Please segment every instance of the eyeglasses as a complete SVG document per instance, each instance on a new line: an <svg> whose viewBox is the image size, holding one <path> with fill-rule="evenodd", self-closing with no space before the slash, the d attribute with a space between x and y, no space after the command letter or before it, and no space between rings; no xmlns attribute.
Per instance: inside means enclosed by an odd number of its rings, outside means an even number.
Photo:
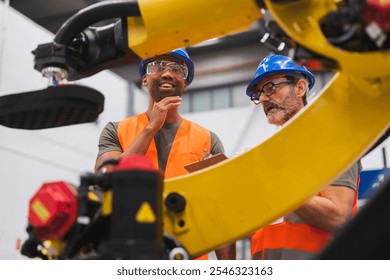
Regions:
<svg viewBox="0 0 390 280"><path fill-rule="evenodd" d="M252 93L251 97L251 101L253 101L256 105L260 104L260 97L262 93L266 95L268 97L274 94L276 91L277 86L283 84L291 84L296 82L292 81L286 80L287 81L275 82L269 82L263 85L261 89L256 91Z"/></svg>
<svg viewBox="0 0 390 280"><path fill-rule="evenodd" d="M157 74L161 74L167 70L169 69L171 73L172 73L184 79L187 79L188 75L188 70L187 66L174 62L170 61L153 61L147 64L146 73L149 75Z"/></svg>

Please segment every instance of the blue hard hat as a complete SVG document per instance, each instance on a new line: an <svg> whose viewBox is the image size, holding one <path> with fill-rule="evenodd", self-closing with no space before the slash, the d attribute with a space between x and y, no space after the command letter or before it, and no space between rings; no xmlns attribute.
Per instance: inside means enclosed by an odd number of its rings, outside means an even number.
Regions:
<svg viewBox="0 0 390 280"><path fill-rule="evenodd" d="M254 77L249 84L247 88L246 93L250 98L254 91L255 92L257 84L265 77L274 74L281 73L292 74L296 73L301 74L305 77L308 82L309 91L314 86L315 80L314 75L303 66L298 66L290 57L281 55L269 55L262 60L258 66Z"/></svg>
<svg viewBox="0 0 390 280"><path fill-rule="evenodd" d="M176 49L168 53L159 56L170 56L176 58L180 60L186 64L188 68L188 78L187 76L188 85L191 83L194 77L194 65L187 52L184 48L179 48L181 49ZM154 60L158 56L154 56L154 57L143 59L139 64L139 73L142 78L145 73L146 73L146 66L150 61Z"/></svg>

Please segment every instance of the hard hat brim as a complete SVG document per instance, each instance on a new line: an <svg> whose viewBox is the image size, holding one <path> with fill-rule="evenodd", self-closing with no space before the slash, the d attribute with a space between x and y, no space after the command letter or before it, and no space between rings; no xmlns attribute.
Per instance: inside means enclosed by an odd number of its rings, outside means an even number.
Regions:
<svg viewBox="0 0 390 280"><path fill-rule="evenodd" d="M253 78L248 85L246 91L247 96L251 97L254 92L256 91L256 87L259 82L266 77L272 75L282 73L288 74L291 73L297 73L302 74L302 75L307 77L309 90L311 90L314 85L315 79L313 75L309 72L303 72L295 70L281 69L277 69L275 70L267 71L266 73L262 73L262 74Z"/></svg>

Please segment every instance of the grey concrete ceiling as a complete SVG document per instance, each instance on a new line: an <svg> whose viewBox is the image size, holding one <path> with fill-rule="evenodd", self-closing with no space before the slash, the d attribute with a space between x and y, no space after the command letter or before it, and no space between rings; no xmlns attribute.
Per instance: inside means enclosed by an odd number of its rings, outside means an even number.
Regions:
<svg viewBox="0 0 390 280"><path fill-rule="evenodd" d="M93 0L68 0L64 1L52 0L10 0L10 6L45 28L54 33L58 32L57 31L65 21L80 10L88 6L100 2Z"/></svg>

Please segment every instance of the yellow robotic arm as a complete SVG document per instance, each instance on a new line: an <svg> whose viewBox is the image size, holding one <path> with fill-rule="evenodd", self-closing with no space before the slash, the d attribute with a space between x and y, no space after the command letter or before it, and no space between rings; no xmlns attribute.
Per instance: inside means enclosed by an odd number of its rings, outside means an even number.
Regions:
<svg viewBox="0 0 390 280"><path fill-rule="evenodd" d="M335 1L303 1L265 1L267 8L287 34L300 44L337 62L339 66L338 72L311 106L306 109L274 136L246 153L202 172L165 182L165 193L178 192L187 199L188 207L180 214L173 214L166 210L164 218L165 230L178 238L192 254L197 255L224 243L242 238L279 217L295 209L309 197L317 192L364 154L384 132L390 125L390 50L362 53L345 51L335 47L328 42L321 31L319 23L326 14L337 9Z"/></svg>
<svg viewBox="0 0 390 280"><path fill-rule="evenodd" d="M344 1L323 0L319 1L304 0L296 1L284 1L284 4L276 4L276 1L265 0L267 8L274 18L283 29L294 41L319 54L332 59L337 62L339 66L338 70L351 76L363 77L374 80L380 78L384 78L390 75L390 54L389 50L362 52L344 50L329 43L322 30L320 24L328 14L336 10L338 6L342 6Z"/></svg>
<svg viewBox="0 0 390 280"><path fill-rule="evenodd" d="M245 237L257 229L292 211L327 184L361 156L389 126L390 108L389 84L379 89L362 79L338 73L316 101L274 136L242 155L198 173L165 182L165 193L178 192L186 198L188 207L180 214L164 211L164 230L174 236L195 256L225 243Z"/></svg>

